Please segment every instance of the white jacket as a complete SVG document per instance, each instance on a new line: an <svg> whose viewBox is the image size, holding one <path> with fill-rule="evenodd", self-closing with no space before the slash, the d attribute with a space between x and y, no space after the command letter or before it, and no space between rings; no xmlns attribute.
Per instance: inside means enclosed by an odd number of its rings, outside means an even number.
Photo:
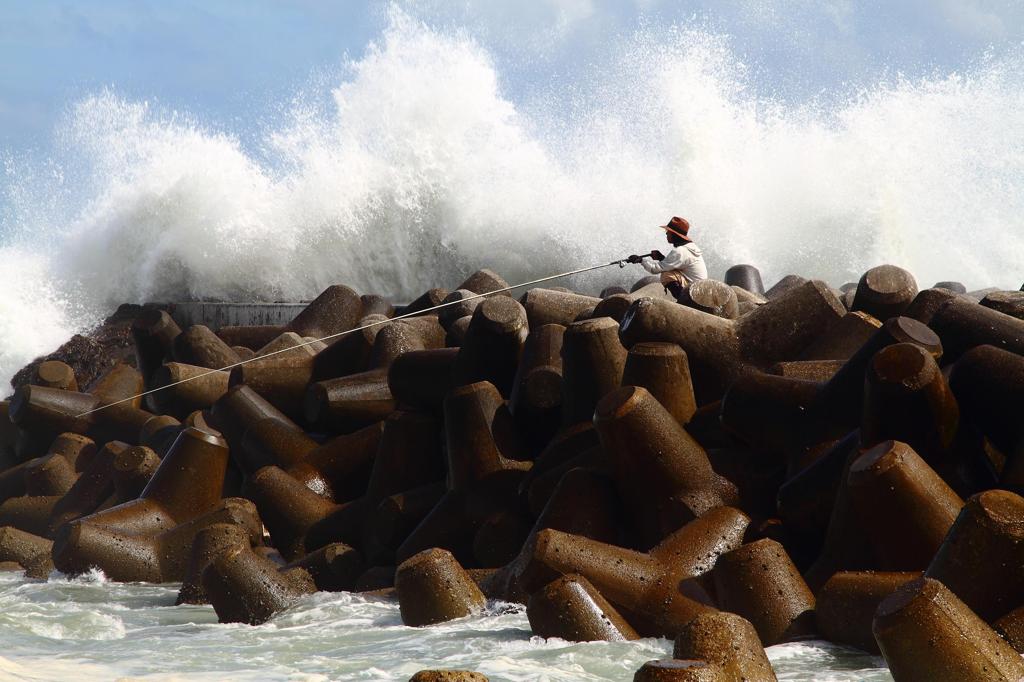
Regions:
<svg viewBox="0 0 1024 682"><path fill-rule="evenodd" d="M690 242L678 247L671 249L660 262L645 257L641 264L649 273L656 274L672 271L678 271L683 278L687 287L696 281L707 279L708 275L706 265L703 258L701 249L694 242Z"/></svg>

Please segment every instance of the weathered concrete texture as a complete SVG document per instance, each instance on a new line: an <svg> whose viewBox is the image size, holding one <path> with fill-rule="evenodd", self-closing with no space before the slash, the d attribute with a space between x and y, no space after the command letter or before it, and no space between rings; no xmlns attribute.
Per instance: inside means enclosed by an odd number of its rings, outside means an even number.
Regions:
<svg viewBox="0 0 1024 682"><path fill-rule="evenodd" d="M399 565L395 577L395 586L399 598L402 622L411 626L425 626L467 616L482 609L485 603L484 595L450 552L440 549L429 549L414 555Z"/></svg>

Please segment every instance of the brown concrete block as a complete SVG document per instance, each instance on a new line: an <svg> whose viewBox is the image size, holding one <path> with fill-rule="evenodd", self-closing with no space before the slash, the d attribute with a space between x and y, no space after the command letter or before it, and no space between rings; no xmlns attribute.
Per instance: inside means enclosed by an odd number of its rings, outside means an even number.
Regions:
<svg viewBox="0 0 1024 682"><path fill-rule="evenodd" d="M88 392L100 399L100 404L108 404L130 399L127 404L135 408L141 408L143 399L140 395L145 389L143 377L140 371L124 362L117 362L105 373L93 382L89 388Z"/></svg>
<svg viewBox="0 0 1024 682"><path fill-rule="evenodd" d="M387 370L378 369L308 384L304 399L304 414L306 423L334 432L349 433L384 419L396 408L396 402L390 390Z"/></svg>
<svg viewBox="0 0 1024 682"><path fill-rule="evenodd" d="M508 297L498 296L486 299L475 309L453 369L453 381L455 385L463 385L488 380L506 397L510 395L518 364L529 330L526 312L518 302Z"/></svg>
<svg viewBox="0 0 1024 682"><path fill-rule="evenodd" d="M1024 320L1020 320L992 309L984 307L966 298L954 296L937 309L929 322L930 326L941 339L946 352L944 357L947 362L955 361L972 348L983 345L992 345L1007 351L1020 355L1024 354Z"/></svg>
<svg viewBox="0 0 1024 682"><path fill-rule="evenodd" d="M236 363L241 360L234 351L206 326L202 325L192 325L175 337L173 344L173 357L176 362L212 369L219 369Z"/></svg>
<svg viewBox="0 0 1024 682"><path fill-rule="evenodd" d="M24 470L25 484L25 494L29 496L61 496L67 493L78 478L72 465L67 459L59 455L51 454L28 462Z"/></svg>
<svg viewBox="0 0 1024 682"><path fill-rule="evenodd" d="M992 309L1020 320L1024 320L1024 291L1000 291L988 294L980 301L980 305Z"/></svg>
<svg viewBox="0 0 1024 682"><path fill-rule="evenodd" d="M567 293L549 289L535 288L524 294L519 300L526 312L529 324L531 330L547 324L555 324L565 327L572 323L579 315L591 312L602 299L573 293Z"/></svg>
<svg viewBox="0 0 1024 682"><path fill-rule="evenodd" d="M311 593L313 589L279 571L275 563L253 552L249 547L233 546L212 559L202 574L203 587L221 622L240 622L256 625L267 621L276 613L292 605L305 594Z"/></svg>
<svg viewBox="0 0 1024 682"><path fill-rule="evenodd" d="M499 275L493 271L488 269L481 269L474 272L461 283L456 289L468 290L474 293L483 294L495 292L501 289L508 288L509 284ZM512 294L504 292L500 295L509 296Z"/></svg>
<svg viewBox="0 0 1024 682"><path fill-rule="evenodd" d="M808 280L798 275L792 274L788 274L781 279L765 292L765 296L768 300L772 300L781 296L786 293L807 283Z"/></svg>
<svg viewBox="0 0 1024 682"><path fill-rule="evenodd" d="M848 479L849 493L861 525L866 533L883 569L901 571L922 571L928 566L960 511L964 501L906 444L895 441L888 441L870 449L851 464Z"/></svg>
<svg viewBox="0 0 1024 682"><path fill-rule="evenodd" d="M131 446L118 440L107 443L100 449L69 491L54 505L52 515L49 521L47 536L51 538L60 526L70 521L92 513L108 498L114 493L113 480L113 463L117 454Z"/></svg>
<svg viewBox="0 0 1024 682"><path fill-rule="evenodd" d="M379 503L374 510L368 513L363 524L361 549L369 561L375 564L393 563L395 559L395 550L435 507L446 493L446 485L439 481L414 488L410 490L385 497Z"/></svg>
<svg viewBox="0 0 1024 682"><path fill-rule="evenodd" d="M723 279L726 284L740 287L747 291L760 295L764 295L764 288L759 270L754 265L742 264L734 265L727 269Z"/></svg>
<svg viewBox="0 0 1024 682"><path fill-rule="evenodd" d="M570 324L565 330L562 341L563 411L562 424L567 427L579 422L589 422L593 417L595 407L602 398L620 385L627 352L618 339L618 326L611 318L598 318Z"/></svg>
<svg viewBox="0 0 1024 682"><path fill-rule="evenodd" d="M1018 680L1024 678L1024 660L1001 638L939 581L921 577L901 587L878 606L873 626L873 632L894 679L898 682L950 682L964 680Z"/></svg>
<svg viewBox="0 0 1024 682"><path fill-rule="evenodd" d="M376 336L367 364L367 369L388 368L393 361L403 354L412 351L445 348L446 332L434 316L421 316L423 317L406 318L384 324Z"/></svg>
<svg viewBox="0 0 1024 682"><path fill-rule="evenodd" d="M323 291L300 312L287 327L303 337L310 336L318 338L346 331L354 327L359 319L364 316L362 300L352 289L343 285L332 285Z"/></svg>
<svg viewBox="0 0 1024 682"><path fill-rule="evenodd" d="M879 604L900 587L920 577L918 572L887 572L862 571L858 572L839 572L833 575L818 592L815 612L817 628L827 640L854 647L870 653L879 654L878 645L872 632L872 623Z"/></svg>
<svg viewBox="0 0 1024 682"><path fill-rule="evenodd" d="M443 302L450 291L440 288L433 288L428 290L415 299L401 311L404 314L414 314L422 311L426 309L435 307Z"/></svg>
<svg viewBox="0 0 1024 682"><path fill-rule="evenodd" d="M132 321L132 332L137 366L148 388L152 373L168 359L172 357L175 339L182 331L166 311L156 308L146 308Z"/></svg>
<svg viewBox="0 0 1024 682"><path fill-rule="evenodd" d="M275 545L286 559L293 561L307 554L313 548L307 545L305 537L310 528L337 510L338 506L317 494L276 466L266 466L250 476L244 487L245 496L254 501Z"/></svg>
<svg viewBox="0 0 1024 682"><path fill-rule="evenodd" d="M909 272L893 265L882 265L871 269L864 273L859 281L852 308L853 311L865 311L883 322L891 317L902 315L918 293L917 282Z"/></svg>
<svg viewBox="0 0 1024 682"><path fill-rule="evenodd" d="M723 682L734 679L723 669L701 660L660 659L646 662L634 675L633 682Z"/></svg>
<svg viewBox="0 0 1024 682"><path fill-rule="evenodd" d="M828 382L844 364L844 360L801 360L775 363L767 369L767 373L788 378L798 379L820 383Z"/></svg>
<svg viewBox="0 0 1024 682"><path fill-rule="evenodd" d="M442 411L444 397L452 387L452 372L458 353L458 348L437 349L407 352L395 359L388 370L388 383L392 394L401 406L408 408L426 409L438 413Z"/></svg>
<svg viewBox="0 0 1024 682"><path fill-rule="evenodd" d="M807 347L801 355L802 360L834 360L847 361L875 334L882 323L866 312L859 311L847 313L834 325L829 328L822 336Z"/></svg>
<svg viewBox="0 0 1024 682"><path fill-rule="evenodd" d="M403 623L410 626L422 626L434 624L470 615L484 607L485 599L480 590L450 553L441 549L429 549L416 554L399 565L395 577L395 585L399 600Z"/></svg>
<svg viewBox="0 0 1024 682"><path fill-rule="evenodd" d="M162 389L148 397L154 408L159 412L182 418L195 411L209 408L226 393L229 387L230 372L215 371L202 367L175 362L162 364L153 371L151 383L153 389Z"/></svg>
<svg viewBox="0 0 1024 682"><path fill-rule="evenodd" d="M366 370L377 335L388 320L384 315L366 315L356 323L355 330L329 341L328 347L316 354L313 360L313 380L320 380L338 377Z"/></svg>
<svg viewBox="0 0 1024 682"><path fill-rule="evenodd" d="M364 562L360 552L342 543L332 543L306 555L288 564L286 568L301 568L307 571L319 591L350 591L354 588L356 580L364 570Z"/></svg>
<svg viewBox="0 0 1024 682"><path fill-rule="evenodd" d="M275 419L296 431L302 431L298 425L249 386L242 384L229 387L228 391L214 404L209 415L210 424L221 433L234 450L240 452L242 439L246 431L260 421L268 418Z"/></svg>
<svg viewBox="0 0 1024 682"><path fill-rule="evenodd" d="M62 390L79 391L73 368L60 360L48 360L41 363L36 367L35 378L33 384Z"/></svg>
<svg viewBox="0 0 1024 682"><path fill-rule="evenodd" d="M94 567L99 568L112 580L127 582L180 582L185 576L191 549L196 536L201 530L215 524L231 523L245 527L252 537L259 537L259 520L252 503L235 497L220 501L216 507L208 512L157 534L139 534L125 533L119 529L94 524L85 519L66 524L56 534L53 547L53 559L57 568L68 575L77 575Z"/></svg>
<svg viewBox="0 0 1024 682"><path fill-rule="evenodd" d="M767 682L777 680L756 630L750 622L741 616L723 611L701 614L688 623L675 639L673 655L674 659L693 660L702 660L720 668L737 680L763 681Z"/></svg>
<svg viewBox="0 0 1024 682"><path fill-rule="evenodd" d="M1024 498L1005 490L990 490L971 497L963 507L924 574L943 583L982 619L991 622L1024 603L1024 577L1021 570L1024 565Z"/></svg>
<svg viewBox="0 0 1024 682"><path fill-rule="evenodd" d="M637 343L629 350L624 366L622 380L622 386L642 386L681 424L686 424L697 410L696 401L686 354L678 345L669 343Z"/></svg>
<svg viewBox="0 0 1024 682"><path fill-rule="evenodd" d="M783 547L773 540L765 539L744 545L719 557L713 573L716 594L720 608L743 616L753 624L765 646L807 638L814 634L814 596Z"/></svg>
<svg viewBox="0 0 1024 682"><path fill-rule="evenodd" d="M251 545L253 541L259 542L260 536L252 537L250 529L236 523L214 523L203 528L196 534L191 547L176 604L204 604L209 603L202 585L202 573L215 556L235 546L243 547ZM262 527L256 527L257 533L261 533Z"/></svg>
<svg viewBox="0 0 1024 682"><path fill-rule="evenodd" d="M547 638L556 637L570 641L627 641L637 639L641 637L603 596L583 576L572 574L558 578L530 596L527 606L527 614L534 634Z"/></svg>
<svg viewBox="0 0 1024 682"><path fill-rule="evenodd" d="M489 678L479 672L455 670L424 670L416 673L408 682L488 682Z"/></svg>
<svg viewBox="0 0 1024 682"><path fill-rule="evenodd" d="M289 474L326 499L342 502L354 499L365 492L386 423L378 422L350 434L338 436L309 451L287 469Z"/></svg>
<svg viewBox="0 0 1024 682"><path fill-rule="evenodd" d="M652 547L669 533L691 520L718 506L737 503L738 496L735 486L714 472L703 449L644 388L627 386L615 390L602 399L595 412L594 421L604 451L610 454L618 490L637 534L640 547Z"/></svg>
<svg viewBox="0 0 1024 682"><path fill-rule="evenodd" d="M45 578L54 567L50 556L53 544L50 540L9 526L0 527L0 561L7 562L14 562L24 569L33 569L33 577L40 577ZM45 570L43 576L38 574Z"/></svg>
<svg viewBox="0 0 1024 682"><path fill-rule="evenodd" d="M9 498L0 505L0 526L9 526L31 534L46 537L50 534L49 523L54 509L62 496L24 496Z"/></svg>
<svg viewBox="0 0 1024 682"><path fill-rule="evenodd" d="M695 282L681 293L679 303L722 318L734 320L739 317L738 301L737 295L728 284L715 280L708 279Z"/></svg>
<svg viewBox="0 0 1024 682"><path fill-rule="evenodd" d="M521 432L525 434L534 447L543 446L555 435L561 422L563 393L561 350L566 327L556 324L533 325L525 342L510 396L509 408Z"/></svg>

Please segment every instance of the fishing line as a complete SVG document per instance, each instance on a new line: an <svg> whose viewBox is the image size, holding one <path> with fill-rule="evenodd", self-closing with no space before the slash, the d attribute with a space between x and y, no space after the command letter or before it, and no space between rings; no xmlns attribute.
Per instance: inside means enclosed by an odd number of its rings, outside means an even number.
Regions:
<svg viewBox="0 0 1024 682"><path fill-rule="evenodd" d="M582 268L513 285L482 294L477 294L464 298L391 318L333 334L234 363L218 369L211 369L205 372L104 405L76 415L76 418L84 417L111 407L153 394L166 389L253 362L308 346L381 325L386 324L410 317L423 315L436 310L468 301L509 291L565 277L614 266L624 267L627 259L623 259L604 264Z"/></svg>

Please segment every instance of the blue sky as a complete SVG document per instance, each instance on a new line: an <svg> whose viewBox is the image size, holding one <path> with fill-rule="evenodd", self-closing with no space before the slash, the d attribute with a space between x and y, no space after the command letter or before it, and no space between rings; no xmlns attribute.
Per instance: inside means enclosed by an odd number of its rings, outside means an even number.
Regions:
<svg viewBox="0 0 1024 682"><path fill-rule="evenodd" d="M389 3L315 0L0 0L0 148L16 152L47 146L56 122L70 103L107 87L130 99L151 100L166 108L188 111L203 120L231 130L243 130L269 116L310 79L335 72L347 56L357 58L386 24ZM577 70L602 59L608 45L643 26L698 25L729 36L735 52L762 76L759 80L782 96L797 98L818 95L899 72L911 77L966 68L986 54L1018 49L1024 37L1024 4L1018 0L737 0L728 3L700 0L408 0L394 3L408 13L431 24L463 28L485 45L496 61L509 97L526 97L555 78L568 79Z"/></svg>

